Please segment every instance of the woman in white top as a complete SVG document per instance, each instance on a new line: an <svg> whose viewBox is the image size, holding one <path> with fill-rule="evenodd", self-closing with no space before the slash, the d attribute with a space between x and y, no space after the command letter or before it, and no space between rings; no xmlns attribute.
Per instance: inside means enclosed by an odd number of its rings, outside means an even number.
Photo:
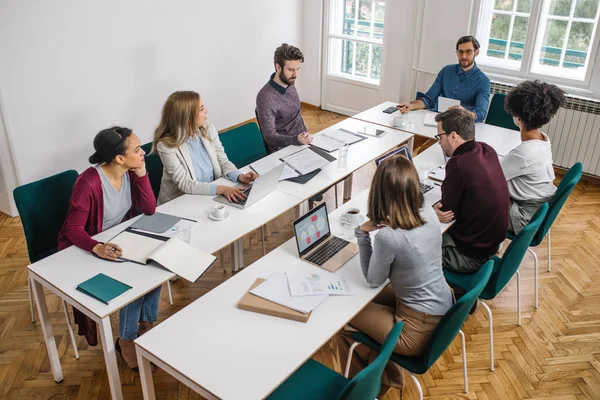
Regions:
<svg viewBox="0 0 600 400"><path fill-rule="evenodd" d="M215 127L207 118L208 111L198 93L191 91L178 91L170 95L163 107L160 124L156 129L153 142L152 152L158 152L164 167L158 201L159 205L165 203L185 193L190 194L214 195L223 194L230 202L241 200L245 197L241 189L223 185L217 185L210 182L223 176L235 182L249 183L255 180L258 174L251 172L243 174L229 161L219 138Z"/></svg>
<svg viewBox="0 0 600 400"><path fill-rule="evenodd" d="M501 166L507 181L510 198L509 223L509 231L518 234L528 223L537 210L542 204L551 200L556 190L553 182L555 178L552 162L551 144L547 135L540 131L541 127L548 123L566 101L564 92L556 86L536 80L523 82L514 88L507 96L505 103L505 110L513 116L514 123L520 128L522 143L501 160Z"/></svg>

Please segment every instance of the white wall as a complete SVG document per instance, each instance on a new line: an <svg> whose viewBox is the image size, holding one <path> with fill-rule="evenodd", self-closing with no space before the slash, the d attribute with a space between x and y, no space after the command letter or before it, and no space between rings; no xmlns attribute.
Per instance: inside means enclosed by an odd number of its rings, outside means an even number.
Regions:
<svg viewBox="0 0 600 400"><path fill-rule="evenodd" d="M200 92L209 110L209 118L221 129L254 117L255 96L273 71L273 50L284 41L301 46L300 24L303 8L302 0L288 0L284 3L272 0L235 1L193 0L159 0L139 1L107 0L95 2L72 0L46 1L21 0L0 2L0 85L4 101L3 111L10 122L6 133L13 139L16 165L22 184L71 168L81 171L88 166L87 158L93 152L92 141L97 131L115 124L130 127L145 142L150 141L160 116L160 110L166 97L175 90L194 90Z"/></svg>
<svg viewBox="0 0 600 400"><path fill-rule="evenodd" d="M305 60L301 69L300 75L297 81L297 88L301 101L317 106L321 105L321 72L322 54L323 0L302 0L302 14L300 26L300 40L297 45L303 53Z"/></svg>

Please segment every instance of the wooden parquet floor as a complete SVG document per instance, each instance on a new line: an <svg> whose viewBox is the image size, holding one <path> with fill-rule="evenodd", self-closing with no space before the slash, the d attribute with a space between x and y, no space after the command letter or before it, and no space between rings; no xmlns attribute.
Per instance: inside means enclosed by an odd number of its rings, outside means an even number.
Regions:
<svg viewBox="0 0 600 400"><path fill-rule="evenodd" d="M567 400L600 399L600 185L583 181L575 189L552 230L552 272L547 272L546 241L537 250L540 261L540 308L534 311L533 260L528 255L522 266L522 327L516 326L516 284L513 280L496 299L488 303L492 309L494 318L495 372L489 371L488 315L482 310L469 318L463 328L467 339L469 394L462 393L462 365L458 338L426 374L419 377L426 399L556 399ZM110 397L101 346L88 347L83 337L77 339L80 359L76 360L70 344L61 304L56 296L46 293L65 379L58 385L53 380L39 323L31 323L26 282L28 260L25 240L19 219L0 214L0 399L105 399ZM170 306L164 289L160 307L160 320L165 319L231 276L231 256L227 250L219 254L220 260L198 283L189 284L180 280L172 284L174 305ZM158 398L172 400L202 399L197 394L162 371L157 371L155 381ZM270 251L292 236L291 222L295 217L295 211L290 211L271 222L267 228L266 248ZM344 118L335 114L305 107L303 114L311 132L316 132ZM142 399L139 375L127 369L119 358L121 378L126 399ZM333 339L313 357L339 372L341 368ZM259 231L245 238L245 263L250 264L262 255ZM369 164L354 175L354 194L368 187L375 167ZM417 399L414 385L408 380L403 399ZM385 396L384 400L398 400L401 394L393 389ZM325 195L330 209L334 207L333 190ZM116 314L113 325L117 326Z"/></svg>

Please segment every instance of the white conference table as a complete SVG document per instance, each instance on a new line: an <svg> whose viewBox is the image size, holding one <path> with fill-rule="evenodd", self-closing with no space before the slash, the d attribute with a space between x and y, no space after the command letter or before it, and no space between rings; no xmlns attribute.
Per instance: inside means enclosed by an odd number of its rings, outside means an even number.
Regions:
<svg viewBox="0 0 600 400"><path fill-rule="evenodd" d="M414 122L410 123L404 123L399 127L393 125L393 118L402 115L399 111L389 114L383 113L383 110L389 107L394 107L398 103L387 101L353 116L352 118L367 122L429 138L434 138L437 133L437 127L427 126L423 123L427 111L423 110L412 111L403 116L414 115ZM494 148L499 155L504 156L521 142L520 132L483 123L475 123L475 140L485 142Z"/></svg>
<svg viewBox="0 0 600 400"><path fill-rule="evenodd" d="M150 361L205 397L212 399L259 399L267 396L308 359L370 302L388 283L374 289L367 284L362 274L358 255L333 274L344 276L354 292L355 296L331 296L314 310L307 323L303 323L237 309L237 303L257 278L266 278L273 272L329 273L299 259L295 239L293 238L192 303L135 341L140 366L141 382L145 399L155 399ZM344 235L340 217L348 208L357 207L363 216L367 208L368 194L366 190L328 215L333 235ZM451 224L441 224L442 233Z"/></svg>
<svg viewBox="0 0 600 400"><path fill-rule="evenodd" d="M113 339L110 315L152 290L161 285L175 275L168 270L152 265L142 265L130 262L122 263L112 262L100 259L81 249L72 246L28 266L29 277L33 282L33 290L54 380L59 383L64 379L43 289L46 288L89 317L97 323L103 351L112 399L123 399ZM133 288L107 305L77 290L76 285L98 274L103 273L133 287ZM131 219L93 237L99 241L108 241L136 220Z"/></svg>

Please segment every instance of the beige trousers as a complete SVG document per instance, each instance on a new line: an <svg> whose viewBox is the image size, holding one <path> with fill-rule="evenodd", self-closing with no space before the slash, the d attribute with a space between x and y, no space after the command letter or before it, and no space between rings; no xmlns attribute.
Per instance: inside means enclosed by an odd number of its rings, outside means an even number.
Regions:
<svg viewBox="0 0 600 400"><path fill-rule="evenodd" d="M443 316L426 314L412 309L400 303L397 299L390 284L382 292L345 327L339 333L336 340L342 369L344 369L347 361L349 348L354 342L350 336L353 332L359 331L369 336L378 342L383 343L387 335L395 324L399 321L405 321L401 334L393 352L403 355L414 356L422 354L437 324ZM353 377L377 357L378 353L364 345L360 345L355 350L352 359L349 377ZM382 384L395 387L401 390L404 386L403 368L390 361L386 366L382 379Z"/></svg>

